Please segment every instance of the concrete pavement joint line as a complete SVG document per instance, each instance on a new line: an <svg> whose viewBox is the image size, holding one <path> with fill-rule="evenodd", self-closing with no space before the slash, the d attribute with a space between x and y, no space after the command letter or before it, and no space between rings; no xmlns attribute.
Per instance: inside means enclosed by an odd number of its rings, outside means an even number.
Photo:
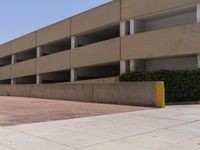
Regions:
<svg viewBox="0 0 200 150"><path fill-rule="evenodd" d="M170 128L182 126L190 124L197 122L199 122L200 120L197 120L193 121L187 122L183 124L175 125L171 127L161 128L164 129L170 129Z"/></svg>
<svg viewBox="0 0 200 150"><path fill-rule="evenodd" d="M170 145L171 146L175 146L175 145L184 143L192 140L200 137L200 136L198 136L193 138L185 140L184 140L180 142L178 142L174 144ZM159 148L161 149L157 149L160 150L164 150L166 148Z"/></svg>
<svg viewBox="0 0 200 150"><path fill-rule="evenodd" d="M20 130L7 128L11 130L16 131L25 135L26 135L38 138L45 140L49 142L51 142L62 145L63 146L69 147L75 149L79 148L77 147L76 147L65 144L59 142L49 139L43 137L32 135L28 133L22 131Z"/></svg>
<svg viewBox="0 0 200 150"><path fill-rule="evenodd" d="M161 128L154 130L152 130L150 131L137 134L124 137L120 138L112 139L108 139L104 137L100 136L92 135L94 134L89 134L86 132L77 131L68 129L68 130L83 134L85 134L97 137L104 138L109 141L94 144L83 147L82 148L93 146L106 143L113 141L115 141L128 138L142 135L146 134L151 133L165 129L169 129L175 127L181 126L195 122L197 122L200 120L197 120L189 122L182 121L180 122L185 122L177 125L174 125L169 127ZM17 131L31 136L37 137L50 141L60 144L62 144L62 145L64 144L54 141L38 136L31 135L25 132L18 130L14 129ZM77 147L69 146L69 145L63 145L66 146L73 148L79 148ZM160 119L159 117L147 116L148 117L154 118L158 118ZM169 118L163 118L167 120ZM177 120L175 119L170 119L173 120ZM143 115L141 116L145 116L147 115ZM61 128L65 129L62 127L61 127Z"/></svg>
<svg viewBox="0 0 200 150"><path fill-rule="evenodd" d="M87 146L81 147L82 148L90 147L93 146L101 144L108 143L114 141L125 139L138 136L147 134L151 133L165 129L168 129L166 128L159 128L161 129L157 129L146 132L141 133L129 136L128 136L121 138L112 139L106 142L104 142L100 143ZM172 127L168 127L170 128L177 127L175 126L170 126Z"/></svg>
<svg viewBox="0 0 200 150"><path fill-rule="evenodd" d="M161 129L157 129L153 130L152 128L152 130L147 132L143 132L141 133L128 136L126 136L119 138L115 138L117 139L116 140L126 138L137 136L141 134L142 135L148 133L150 133L164 129L166 128L159 128ZM107 139L107 140L111 141L116 139L109 139L108 139L104 137L100 136L92 135L94 134L89 134L86 132L76 131L78 130L67 129L70 131L77 132L82 134L86 134L92 136L103 138ZM66 129L62 127L60 127L63 129ZM105 143L107 142L102 142Z"/></svg>
<svg viewBox="0 0 200 150"><path fill-rule="evenodd" d="M105 138L107 140L109 141L105 142L101 142L94 144L93 144L86 146L80 147L76 147L65 144L59 142L44 138L39 136L31 135L25 132L19 130L13 129L14 130L24 134L27 135L34 137L36 137L46 140L50 142L55 142L53 143L64 145L62 146L67 146L71 148L76 149L88 147L97 145L109 142L111 140L107 139L105 137L101 137L101 138ZM97 137L99 136L94 136ZM89 135L88 133L87 135Z"/></svg>
<svg viewBox="0 0 200 150"><path fill-rule="evenodd" d="M7 145L0 143L0 145L4 146L5 147L10 149L11 150L17 150Z"/></svg>
<svg viewBox="0 0 200 150"><path fill-rule="evenodd" d="M153 118L158 119L163 119L167 120L178 121L187 123L188 121L181 120L167 117L159 117L148 115L141 114L141 116Z"/></svg>
<svg viewBox="0 0 200 150"><path fill-rule="evenodd" d="M114 115L118 115L126 113L130 113L133 114L133 113L138 115L141 116L154 118L158 119L162 119L175 121L186 122L184 123L188 122L188 121L176 119L167 117L159 117L153 116L146 114L148 115L144 114L136 114L140 112L141 111L137 111L135 112L122 112L113 114L109 114L98 116L89 116L84 118L93 118L105 116ZM122 116L123 117L118 117L118 119L124 118L122 119L128 118L130 117L126 117ZM150 110L142 110L143 112L146 111L152 111ZM78 118L73 118L75 119L67 119L69 120L73 120ZM169 109L173 109L175 108L171 108ZM159 109L162 110L164 109ZM158 108L157 110L159 110Z"/></svg>
<svg viewBox="0 0 200 150"><path fill-rule="evenodd" d="M186 141L181 141L183 142L179 142L169 145L172 146L176 146L177 144L181 144L185 142ZM160 148L157 150L165 150L167 148L165 147L164 148Z"/></svg>
<svg viewBox="0 0 200 150"><path fill-rule="evenodd" d="M107 143L120 140L125 139L132 137L133 137L146 134L155 132L159 130L158 128L157 130L149 131L150 132L145 132L138 134L137 134L133 136L127 136L122 138L110 139L109 141L105 142L98 143L86 146L80 148L85 148L98 145Z"/></svg>
<svg viewBox="0 0 200 150"><path fill-rule="evenodd" d="M161 118L163 117L158 117L150 116L146 115L146 117L149 117L157 119L162 119L166 120L177 121L185 123L189 122L187 121L176 119L165 117Z"/></svg>
<svg viewBox="0 0 200 150"><path fill-rule="evenodd" d="M124 137L120 138L112 139L106 142L98 143L91 145L82 147L80 148L85 148L93 146L107 143L120 140L129 138L138 136L147 134L162 130L167 129L173 128L176 127L181 126L192 123L197 122L195 121L191 121L190 123L186 123L177 125L169 126L171 127L162 128L154 130L153 130L146 132L141 133L134 135ZM173 145L179 144L179 142L178 142L175 144ZM187 141L186 139L185 141L181 141L183 142ZM196 136L195 138L197 138ZM190 138L189 140L191 140Z"/></svg>
<svg viewBox="0 0 200 150"><path fill-rule="evenodd" d="M104 142L100 142L100 143L93 144L86 146L81 147L82 148L90 147L93 146L102 144L107 143L114 141L115 141L128 138L137 136L142 135L146 135L144 134L152 133L163 129L165 128L161 128L159 129L153 130L146 132L144 132L137 134L129 136L122 137L120 138L112 139L108 139L104 137L102 137L100 138L104 138L109 141ZM38 137L45 140L59 144L64 145L62 146L67 146L75 149L80 148L78 147L71 146L58 142L48 139L42 137L29 134L20 130L14 129L10 129L13 130L14 130L24 134L27 135L34 137ZM82 133L89 135L97 137L99 137L101 136L92 135L84 132L76 131L74 131L80 133L84 134ZM65 129L62 127L61 127L61 128Z"/></svg>
<svg viewBox="0 0 200 150"><path fill-rule="evenodd" d="M195 139L200 138L200 136L195 137L190 139L191 140Z"/></svg>
<svg viewBox="0 0 200 150"><path fill-rule="evenodd" d="M109 140L111 140L102 136L98 136L93 134L89 134L86 132L76 131L78 130L66 129L68 130L74 132L76 132L82 134L87 134L87 135L99 138L103 138ZM66 128L60 127L63 129L64 129Z"/></svg>
<svg viewBox="0 0 200 150"><path fill-rule="evenodd" d="M194 137L187 140L189 141L199 138L200 136L198 136ZM186 142L185 140L184 142Z"/></svg>
<svg viewBox="0 0 200 150"><path fill-rule="evenodd" d="M103 144L116 141L129 138L138 136L147 134L151 133L165 129L167 129L179 126L178 124L177 126L173 126L166 128L162 128L147 132L144 132L139 134L128 136L121 138L112 139L106 142L98 143L91 145L82 147L80 148L85 148L89 147ZM187 141L188 140L185 140L181 142L178 142L172 145L180 144ZM194 139L199 137L199 136L194 138L188 139L190 140ZM158 150L163 150L163 148L162 148ZM149 149L151 148L144 146ZM184 125L183 123L182 125Z"/></svg>
<svg viewBox="0 0 200 150"><path fill-rule="evenodd" d="M166 117L162 116L164 117L153 116L146 114L138 114L141 116L149 117L153 118L160 119L173 120L171 121L175 120L173 121L178 121L187 123L188 121L177 119ZM173 109L175 108L171 108L169 109ZM126 116L126 118L127 118L127 117Z"/></svg>

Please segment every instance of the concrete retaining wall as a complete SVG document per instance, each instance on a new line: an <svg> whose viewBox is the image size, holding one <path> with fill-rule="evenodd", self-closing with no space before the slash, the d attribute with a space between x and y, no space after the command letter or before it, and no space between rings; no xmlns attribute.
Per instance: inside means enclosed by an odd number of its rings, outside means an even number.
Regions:
<svg viewBox="0 0 200 150"><path fill-rule="evenodd" d="M55 99L66 100L86 102L107 103L117 104L132 105L146 106L159 107L165 107L164 90L164 84L161 82L138 82L134 83L97 83L61 84L54 84L32 85L0 85L0 96L10 96L29 97L38 98Z"/></svg>

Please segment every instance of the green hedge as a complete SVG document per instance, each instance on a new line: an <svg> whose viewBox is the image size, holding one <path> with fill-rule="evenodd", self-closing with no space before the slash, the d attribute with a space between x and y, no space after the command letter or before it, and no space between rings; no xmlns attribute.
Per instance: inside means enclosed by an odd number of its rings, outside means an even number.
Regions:
<svg viewBox="0 0 200 150"><path fill-rule="evenodd" d="M120 81L124 82L128 82L133 81L131 82L144 81L164 81L165 85L166 93L166 98L167 102L172 102L191 101L195 101L200 100L200 70L188 70L174 71L160 70L162 71L150 72L134 72L127 74L125 74L120 77Z"/></svg>

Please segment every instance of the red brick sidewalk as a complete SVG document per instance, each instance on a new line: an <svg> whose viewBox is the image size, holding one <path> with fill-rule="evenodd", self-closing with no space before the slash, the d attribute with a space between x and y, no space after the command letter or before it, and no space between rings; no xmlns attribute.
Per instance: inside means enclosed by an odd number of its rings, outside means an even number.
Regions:
<svg viewBox="0 0 200 150"><path fill-rule="evenodd" d="M2 126L6 126L22 124L40 122L42 122L54 120L59 120L77 118L89 116L103 115L123 112L136 111L148 109L150 108L130 106L113 105L103 104L84 103L67 101L51 100L38 99L30 98L6 97L0 97L0 125Z"/></svg>

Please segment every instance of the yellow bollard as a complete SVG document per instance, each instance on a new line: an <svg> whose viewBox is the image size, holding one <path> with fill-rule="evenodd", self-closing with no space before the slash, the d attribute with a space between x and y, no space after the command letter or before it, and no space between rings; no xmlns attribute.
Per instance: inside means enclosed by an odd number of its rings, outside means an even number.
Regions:
<svg viewBox="0 0 200 150"><path fill-rule="evenodd" d="M165 91L164 82L160 81L157 81L156 84L156 107L159 108L165 108Z"/></svg>

